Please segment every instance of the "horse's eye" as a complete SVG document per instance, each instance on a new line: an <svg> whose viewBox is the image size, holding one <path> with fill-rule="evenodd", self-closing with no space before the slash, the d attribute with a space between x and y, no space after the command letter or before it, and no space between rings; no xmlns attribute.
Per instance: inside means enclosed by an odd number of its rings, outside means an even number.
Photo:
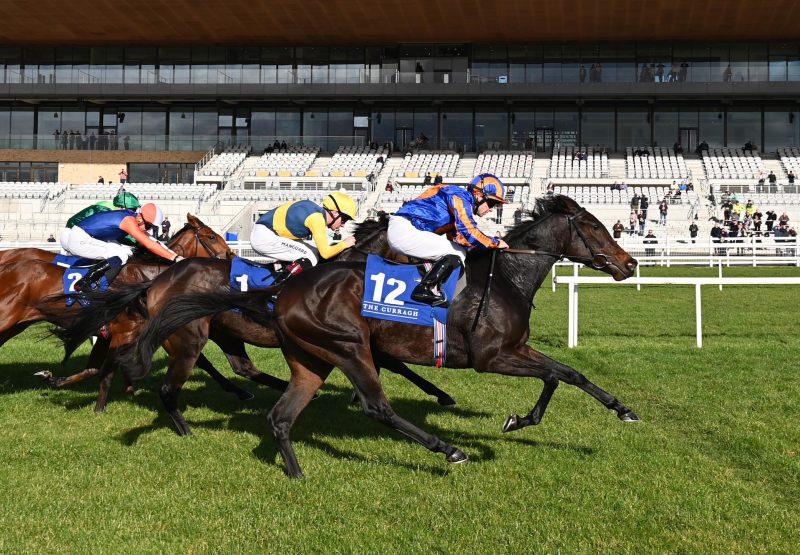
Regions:
<svg viewBox="0 0 800 555"><path fill-rule="evenodd" d="M212 241L215 241L217 236L216 235L212 235L208 238Z"/></svg>
<svg viewBox="0 0 800 555"><path fill-rule="evenodd" d="M593 228L596 230L600 229L600 225L598 224L593 224Z"/></svg>

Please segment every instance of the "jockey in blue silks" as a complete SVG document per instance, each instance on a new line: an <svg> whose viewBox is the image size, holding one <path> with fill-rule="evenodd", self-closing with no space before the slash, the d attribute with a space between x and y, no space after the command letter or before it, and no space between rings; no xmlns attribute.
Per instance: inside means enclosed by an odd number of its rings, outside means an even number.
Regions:
<svg viewBox="0 0 800 555"><path fill-rule="evenodd" d="M483 217L496 206L505 202L505 185L493 174L481 174L473 179L467 188L444 184L427 189L417 198L406 204L390 218L387 237L391 249L406 255L427 260L436 260L432 267L411 294L413 300L435 306L446 306L449 302L441 291L441 286L449 277L455 269L463 265L467 250L475 248L484 249L504 249L509 247L502 239L489 237L478 229L473 216Z"/></svg>

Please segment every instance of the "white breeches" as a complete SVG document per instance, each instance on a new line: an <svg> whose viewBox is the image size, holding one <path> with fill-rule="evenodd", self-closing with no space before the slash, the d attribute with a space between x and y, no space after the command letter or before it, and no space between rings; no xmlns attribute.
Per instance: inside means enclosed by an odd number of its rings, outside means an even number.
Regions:
<svg viewBox="0 0 800 555"><path fill-rule="evenodd" d="M63 248L68 254L93 259L107 259L115 256L120 258L124 264L132 254L132 248L127 246L111 242L106 242L92 237L77 225L63 230L59 236L60 241Z"/></svg>
<svg viewBox="0 0 800 555"><path fill-rule="evenodd" d="M302 240L294 240L286 238L280 236L263 224L255 224L252 231L250 239L252 248L261 255L269 257L282 262L292 262L301 258L308 258L314 266L318 263L318 252L311 242L307 242Z"/></svg>
<svg viewBox="0 0 800 555"><path fill-rule="evenodd" d="M435 260L447 255L457 255L464 263L466 256L466 249L452 242L443 235L438 235L432 232L424 231L415 228L411 222L405 218L398 216L390 216L387 234L387 239L390 247L397 252L425 260Z"/></svg>

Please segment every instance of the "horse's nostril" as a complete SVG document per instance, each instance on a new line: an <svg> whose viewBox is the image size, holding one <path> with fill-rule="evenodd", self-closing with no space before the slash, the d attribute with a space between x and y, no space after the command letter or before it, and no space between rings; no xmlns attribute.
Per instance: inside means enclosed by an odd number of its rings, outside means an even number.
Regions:
<svg viewBox="0 0 800 555"><path fill-rule="evenodd" d="M627 269L631 271L633 271L637 266L638 265L636 261L634 260L632 260L626 264Z"/></svg>

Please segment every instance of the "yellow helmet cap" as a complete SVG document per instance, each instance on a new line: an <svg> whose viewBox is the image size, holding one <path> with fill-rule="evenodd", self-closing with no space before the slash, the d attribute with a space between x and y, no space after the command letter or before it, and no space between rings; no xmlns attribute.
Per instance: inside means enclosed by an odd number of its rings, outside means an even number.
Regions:
<svg viewBox="0 0 800 555"><path fill-rule="evenodd" d="M327 196L323 202L323 207L332 211L336 211L352 220L356 220L357 210L357 204L348 194L338 191L334 191Z"/></svg>

